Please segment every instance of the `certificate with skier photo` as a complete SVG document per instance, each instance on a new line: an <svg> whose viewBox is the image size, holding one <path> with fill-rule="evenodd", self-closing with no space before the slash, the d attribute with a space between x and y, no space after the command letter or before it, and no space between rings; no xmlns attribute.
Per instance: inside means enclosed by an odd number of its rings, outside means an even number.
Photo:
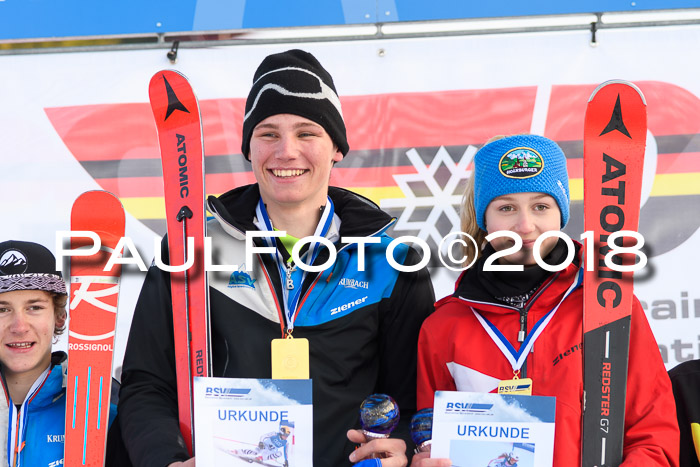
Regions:
<svg viewBox="0 0 700 467"><path fill-rule="evenodd" d="M437 391L435 395L431 457L436 458L451 458L453 466L466 467L551 467L553 463L555 404L555 397L448 391Z"/></svg>
<svg viewBox="0 0 700 467"><path fill-rule="evenodd" d="M195 377L194 382L194 403L195 451L198 465L237 466L299 467L312 465L312 388L310 379L289 380Z"/></svg>

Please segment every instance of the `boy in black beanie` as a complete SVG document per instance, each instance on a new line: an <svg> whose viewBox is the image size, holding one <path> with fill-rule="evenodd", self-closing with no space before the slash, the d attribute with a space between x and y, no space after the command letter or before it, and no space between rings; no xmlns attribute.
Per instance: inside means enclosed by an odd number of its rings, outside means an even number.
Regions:
<svg viewBox="0 0 700 467"><path fill-rule="evenodd" d="M416 347L420 325L433 309L434 296L427 269L403 273L390 266L385 256L391 239L385 232L395 221L371 201L346 190L329 186L331 168L347 154L349 149L340 101L331 76L313 55L297 49L267 56L256 71L246 105L243 127L242 154L250 161L257 182L208 199L208 209L214 217L207 225L218 264L245 264L245 233L251 231L286 231L284 238L256 238L256 246L272 246L277 253L253 255L253 263L230 275L209 272L213 375L220 377L271 378L271 341L285 337L309 340L308 359L313 388L314 467L348 466L374 454L385 456L383 466L406 466L406 442L395 438L369 441L358 429L358 410L364 398L373 393L389 393L399 404L402 417L395 435L409 440L407 427L415 407ZM134 466L195 465L184 446L178 428L169 274L151 266L137 304L123 366L119 411L123 436ZM291 252L299 239L310 236L323 237L327 242L306 242L298 255L306 265L328 265L323 271L304 271L292 258ZM413 249L400 244L392 255L402 265L416 265L421 258ZM357 243L348 237L371 237L362 256ZM332 245L338 257L333 262L328 245Z"/></svg>

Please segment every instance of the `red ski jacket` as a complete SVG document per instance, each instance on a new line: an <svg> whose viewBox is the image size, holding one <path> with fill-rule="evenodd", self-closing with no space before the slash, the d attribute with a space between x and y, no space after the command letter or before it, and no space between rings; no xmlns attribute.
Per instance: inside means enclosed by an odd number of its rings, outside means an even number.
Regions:
<svg viewBox="0 0 700 467"><path fill-rule="evenodd" d="M456 293L437 302L435 312L423 323L419 339L417 392L418 408L432 407L435 390L452 390L478 392L496 392L499 381L513 378L512 366L477 318L475 311L492 323L515 349L519 349L518 334L521 329L520 323L521 309L500 304L460 296L460 283L470 276L465 273L459 279ZM583 385L582 352L582 286L576 289L561 302L567 291L576 279L579 268L572 264L566 269L549 277L524 305L528 331L561 301L560 306L535 342L523 368L527 378L533 379L533 395L556 396L554 465L580 465ZM631 322L623 466L678 466L679 433L671 384L652 333L639 302L635 297Z"/></svg>

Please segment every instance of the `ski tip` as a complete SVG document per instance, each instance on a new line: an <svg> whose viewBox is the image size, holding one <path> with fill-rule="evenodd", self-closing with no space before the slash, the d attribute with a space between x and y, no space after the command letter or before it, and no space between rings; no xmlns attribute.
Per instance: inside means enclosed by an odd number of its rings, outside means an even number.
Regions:
<svg viewBox="0 0 700 467"><path fill-rule="evenodd" d="M110 192L105 190L88 190L78 196L74 202L74 204L86 203L89 205L98 201L109 204L116 205L123 209L123 206L120 200L117 196Z"/></svg>
<svg viewBox="0 0 700 467"><path fill-rule="evenodd" d="M162 79L162 77L170 78L174 75L177 75L183 79L189 81L185 75L181 72L177 70L171 69L164 69L155 73L152 77L150 81L152 83L157 80Z"/></svg>
<svg viewBox="0 0 700 467"><path fill-rule="evenodd" d="M161 70L152 75L152 76L149 82L149 89L154 87L153 86L157 83L163 79L167 72L174 71L172 70Z"/></svg>
<svg viewBox="0 0 700 467"><path fill-rule="evenodd" d="M185 75L179 71L166 69L159 71L153 75L149 83L149 99L156 122L161 122L166 120L174 110L181 110L187 113L193 112L193 107L197 107L197 115L199 115L199 104L193 89L189 81Z"/></svg>
<svg viewBox="0 0 700 467"><path fill-rule="evenodd" d="M107 245L107 238L122 238L125 232L126 216L124 208L119 198L109 192L102 190L92 190L83 193L77 197L72 206L71 213L71 231L87 231L100 234L103 244ZM110 247L115 246L118 240L115 241Z"/></svg>
<svg viewBox="0 0 700 467"><path fill-rule="evenodd" d="M190 82L184 74L176 70L169 69L165 69L157 72L152 76L149 82L149 98L153 101L154 95L158 96L163 85L163 81L172 83L184 81L186 83Z"/></svg>
<svg viewBox="0 0 700 467"><path fill-rule="evenodd" d="M116 226L121 233L119 236L123 236L125 229L126 215L122 204L118 197L108 191L100 190L91 190L83 193L77 197L72 206L71 211L71 230L84 230L103 231L104 226L100 223L106 220L107 224ZM85 228L81 227L83 224L88 225L92 224L95 228ZM89 218L89 223L81 222Z"/></svg>
<svg viewBox="0 0 700 467"><path fill-rule="evenodd" d="M633 83L625 80L619 79L612 79L614 80L609 80L602 83L594 90L589 98L588 102L590 103L594 98L597 93L603 88L607 86L617 84L624 85L628 86L633 89L638 93L641 98L644 105L646 106L646 100L644 95L640 89Z"/></svg>

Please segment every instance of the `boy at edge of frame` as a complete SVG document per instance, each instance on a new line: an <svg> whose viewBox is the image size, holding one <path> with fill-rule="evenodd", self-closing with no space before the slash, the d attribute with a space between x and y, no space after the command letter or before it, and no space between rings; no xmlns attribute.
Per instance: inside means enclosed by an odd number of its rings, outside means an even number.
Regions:
<svg viewBox="0 0 700 467"><path fill-rule="evenodd" d="M241 153L251 162L257 184L236 188L218 197L209 196L207 209L214 215L207 229L220 264L244 264L244 232L273 229L287 232L287 237L276 240L277 254L256 255L247 285L229 287L229 277L209 272L213 377L270 378L270 340L284 337L293 325L293 337L303 337L309 340L310 375L313 387L313 466L318 467L348 466L378 454L384 467L407 465L408 423L415 408L415 387L418 332L423 321L434 309L434 295L427 269L402 273L388 265L385 249L392 239L385 232L396 221L371 201L349 191L329 185L331 168L349 152L340 102L331 76L312 55L298 49L267 56L258 68L246 103ZM168 274L152 266L146 277L134 314L124 359L118 416L123 443L132 464L140 467L193 466L182 441L178 424L170 290ZM395 438L368 440L359 428L359 408L365 396L382 392L395 398L402 412ZM305 273L288 260L295 240L317 234L334 243L339 254L334 264L323 272ZM358 271L358 245L339 241L344 237L376 237L380 242L365 247L365 272ZM289 296L298 289L306 299L298 307L296 317L283 308L288 280L294 282ZM400 244L393 255L403 265L417 265L421 258L413 249ZM308 259L308 250L301 251L305 263L324 264L329 251L321 247L315 261ZM266 246L258 237L255 246ZM361 285L357 287L344 287L348 283Z"/></svg>
<svg viewBox="0 0 700 467"><path fill-rule="evenodd" d="M52 345L64 331L68 316L66 309L68 294L61 272L55 270L56 261L54 255L43 245L26 241L9 240L0 242L0 371L2 388L0 395L0 465L23 466L64 465L64 441L66 413L66 377L68 366L67 354L62 351L52 352ZM109 403L109 425L116 415L116 405Z"/></svg>
<svg viewBox="0 0 700 467"><path fill-rule="evenodd" d="M582 245L574 240L575 258L561 272L549 272L537 265L533 253L535 240L545 232L561 230L568 222L570 197L565 155L555 142L534 134L493 138L475 154L475 168L465 190L461 230L475 238L480 251L466 251L468 258L479 257L475 264L464 272L457 281L455 293L437 302L435 312L422 325L419 341L418 374L418 409L432 407L435 390L485 392L495 392L500 382L514 378L514 367L506 353L486 331L487 321L516 349L528 343L525 337L540 322L547 322L531 348L525 348L527 357L519 369L520 378L532 378L532 395L556 396L554 448L554 466L580 465L583 386L582 336L583 300L579 271L583 266ZM655 340L640 304L635 296L631 320L623 457L623 466L678 466L679 434L671 385ZM512 240L502 236L487 242L484 237L496 231L510 231L522 237L523 245L519 251L496 259L499 265L524 265L521 271L488 270L485 265L486 258L513 245ZM552 236L541 243L540 254L546 264L563 264L569 249L563 240ZM524 172L528 176L514 178L503 169L511 164L505 159L517 154L537 162L525 166L541 168ZM423 453L413 457L412 467L428 467L442 464ZM552 311L550 322L543 319Z"/></svg>

